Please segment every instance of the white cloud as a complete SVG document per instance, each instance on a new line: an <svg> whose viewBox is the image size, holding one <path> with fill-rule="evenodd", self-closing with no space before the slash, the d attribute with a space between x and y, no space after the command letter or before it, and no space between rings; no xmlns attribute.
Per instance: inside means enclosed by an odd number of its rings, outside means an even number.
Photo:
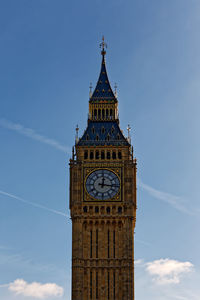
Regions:
<svg viewBox="0 0 200 300"><path fill-rule="evenodd" d="M34 140L47 144L61 151L66 153L71 154L71 151L70 147L68 147L59 143L59 142L53 139L51 139L43 135L39 134L34 130L30 128L27 128L20 124L14 123L5 119L0 118L0 126L10 130L15 131Z"/></svg>
<svg viewBox="0 0 200 300"><path fill-rule="evenodd" d="M159 259L161 260L156 260L152 262L146 263L146 271L152 276L153 276L154 281L158 284L178 284L180 281L180 277L185 274L192 271L193 269L193 264L189 262L181 262L176 260L164 259Z"/></svg>
<svg viewBox="0 0 200 300"><path fill-rule="evenodd" d="M146 191L152 196L157 199L161 200L169 204L175 208L176 209L184 213L191 215L195 215L197 213L194 211L192 211L190 207L186 207L186 201L180 197L175 195L158 190L144 183L139 179L138 180L138 186L145 190Z"/></svg>
<svg viewBox="0 0 200 300"><path fill-rule="evenodd" d="M9 290L15 294L17 295L21 295L27 297L31 297L39 299L45 299L53 296L55 297L59 297L63 296L63 288L54 283L49 283L43 284L36 282L28 283L24 280L22 279L18 279L13 282L9 284Z"/></svg>

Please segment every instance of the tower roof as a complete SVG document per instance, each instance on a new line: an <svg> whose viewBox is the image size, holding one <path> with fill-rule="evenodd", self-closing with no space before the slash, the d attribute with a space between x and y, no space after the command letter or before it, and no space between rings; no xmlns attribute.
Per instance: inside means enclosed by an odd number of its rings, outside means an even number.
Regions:
<svg viewBox="0 0 200 300"><path fill-rule="evenodd" d="M112 90L108 77L106 69L105 57L106 53L105 49L106 45L103 37L103 41L100 45L102 48L101 55L102 53L102 60L100 73L98 81L90 99L90 103L98 103L102 101L113 103L117 102L117 99L115 95Z"/></svg>
<svg viewBox="0 0 200 300"><path fill-rule="evenodd" d="M94 122L90 121L83 135L79 140L77 144L77 146L130 146L128 140L123 134L120 128L118 123L114 121L108 122Z"/></svg>

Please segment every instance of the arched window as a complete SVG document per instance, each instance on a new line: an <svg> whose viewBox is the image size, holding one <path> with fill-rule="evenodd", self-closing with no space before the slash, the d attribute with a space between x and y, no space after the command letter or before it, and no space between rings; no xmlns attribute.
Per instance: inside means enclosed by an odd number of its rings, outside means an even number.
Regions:
<svg viewBox="0 0 200 300"><path fill-rule="evenodd" d="M107 159L110 159L110 151L107 151Z"/></svg>
<svg viewBox="0 0 200 300"><path fill-rule="evenodd" d="M92 132L94 135L95 131L95 128L93 126L92 128Z"/></svg>
<svg viewBox="0 0 200 300"><path fill-rule="evenodd" d="M101 154L101 159L105 159L105 153L102 149Z"/></svg>
<svg viewBox="0 0 200 300"><path fill-rule="evenodd" d="M84 213L87 213L87 206L84 206L83 209Z"/></svg>
<svg viewBox="0 0 200 300"><path fill-rule="evenodd" d="M99 207L97 205L95 208L95 213L98 213L99 211Z"/></svg>
<svg viewBox="0 0 200 300"><path fill-rule="evenodd" d="M122 154L120 150L118 153L118 158L121 159L122 159Z"/></svg>
<svg viewBox="0 0 200 300"><path fill-rule="evenodd" d="M107 139L108 142L110 139L110 135L108 134L106 139Z"/></svg>
<svg viewBox="0 0 200 300"><path fill-rule="evenodd" d="M92 151L90 151L90 159L93 159L94 157L94 152Z"/></svg>
<svg viewBox="0 0 200 300"><path fill-rule="evenodd" d="M105 132L105 128L103 126L101 130L102 132L103 135Z"/></svg>
<svg viewBox="0 0 200 300"><path fill-rule="evenodd" d="M116 159L116 152L114 150L112 153L112 158L115 159Z"/></svg>
<svg viewBox="0 0 200 300"><path fill-rule="evenodd" d="M84 153L84 159L88 159L88 150L85 150Z"/></svg>

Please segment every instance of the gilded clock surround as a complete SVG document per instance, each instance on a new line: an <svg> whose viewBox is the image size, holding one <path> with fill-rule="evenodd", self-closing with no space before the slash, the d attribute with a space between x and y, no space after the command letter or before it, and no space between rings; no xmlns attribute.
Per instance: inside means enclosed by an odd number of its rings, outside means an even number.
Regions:
<svg viewBox="0 0 200 300"><path fill-rule="evenodd" d="M83 191L84 189L84 194L83 201L88 202L112 202L117 202L121 201L122 190L121 179L121 173L122 171L120 167L114 167L110 168L104 167L99 167L99 164L97 169L97 167L95 168L94 166L89 168L90 167L84 168L84 176L83 174L84 182L84 186ZM108 170L114 173L118 177L120 185L118 193L113 197L106 200L99 200L93 197L87 192L86 185L86 181L89 175L96 170Z"/></svg>
<svg viewBox="0 0 200 300"><path fill-rule="evenodd" d="M72 300L134 300L134 231L136 219L136 172L137 170L136 163L129 137L125 137L119 126L118 105L118 101L115 93L113 92L108 79L105 62L106 46L104 39L101 44L102 50L102 60L101 69L98 81L93 93L90 94L88 124L81 138L76 137L76 143L70 161L70 208L72 223ZM110 170L116 174L120 181L120 188L119 193L110 199L101 201L91 197L87 192L85 188L87 177L91 172L102 169Z"/></svg>

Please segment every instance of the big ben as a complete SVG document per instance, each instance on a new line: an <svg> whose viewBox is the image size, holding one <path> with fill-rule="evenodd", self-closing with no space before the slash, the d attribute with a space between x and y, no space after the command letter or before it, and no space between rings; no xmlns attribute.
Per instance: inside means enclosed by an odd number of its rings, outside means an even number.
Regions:
<svg viewBox="0 0 200 300"><path fill-rule="evenodd" d="M130 138L125 137L119 125L118 104L117 94L112 89L107 75L105 58L106 52L106 45L103 38L101 45L101 52L102 58L100 74L94 91L90 93L88 123L82 137L76 139L76 143L70 163L70 205L72 225L72 300L134 300L134 232L136 217L136 160L134 156Z"/></svg>

